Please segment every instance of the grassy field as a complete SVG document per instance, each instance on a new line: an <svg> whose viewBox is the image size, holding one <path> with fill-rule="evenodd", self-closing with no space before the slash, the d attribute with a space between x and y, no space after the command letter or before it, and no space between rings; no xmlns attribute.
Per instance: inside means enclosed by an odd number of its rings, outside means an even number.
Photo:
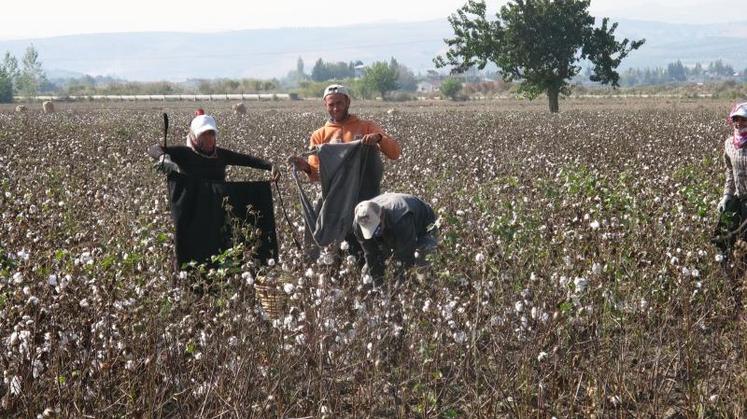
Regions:
<svg viewBox="0 0 747 419"><path fill-rule="evenodd" d="M0 361L3 371L0 393L2 416L34 416L365 417L738 417L747 415L747 325L737 312L743 280L722 267L709 240L723 186L722 144L729 132L725 119L730 103L713 100L580 99L561 103L561 114L548 115L545 101L353 103L353 112L376 120L402 143L402 159L386 163L382 190L412 193L431 203L443 220L440 246L428 274L372 292L363 287L361 275L344 257L306 264L290 238L302 228L296 190L286 169L280 186L295 227L285 224L276 200L276 217L281 247L278 264L258 273L285 278L289 308L281 319L268 319L252 286L258 276L240 250L224 268L204 274L216 285L214 293L196 294L188 288L195 275L175 275L171 269L173 235L163 176L154 171L145 150L162 140L162 111L171 115L170 144L182 144L193 109L200 105L218 118L221 146L279 162L306 149L309 134L326 119L319 101L248 103L248 115L232 115L229 103L59 103L55 114L44 114L34 105L26 114L14 113L9 105L0 108ZM267 179L268 173L232 167L229 180Z"/></svg>

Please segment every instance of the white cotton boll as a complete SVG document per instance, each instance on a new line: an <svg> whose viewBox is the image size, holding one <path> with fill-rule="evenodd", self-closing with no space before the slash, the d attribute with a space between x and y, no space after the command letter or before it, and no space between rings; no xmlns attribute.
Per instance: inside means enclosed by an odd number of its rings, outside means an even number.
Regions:
<svg viewBox="0 0 747 419"><path fill-rule="evenodd" d="M700 273L699 270L695 269L692 269L691 272L690 272L693 277L700 277Z"/></svg>
<svg viewBox="0 0 747 419"><path fill-rule="evenodd" d="M180 271L178 274L178 278L182 280L183 280L187 279L188 273L185 271Z"/></svg>
<svg viewBox="0 0 747 419"><path fill-rule="evenodd" d="M574 280L574 287L577 293L581 293L584 292L588 284L588 280L582 277L576 277Z"/></svg>
<svg viewBox="0 0 747 419"><path fill-rule="evenodd" d="M79 305L80 307L84 308L88 308L90 304L89 304L88 300L84 298L85 299L80 300Z"/></svg>
<svg viewBox="0 0 747 419"><path fill-rule="evenodd" d="M524 305L521 301L517 301L514 305L514 310L518 313L519 313L523 312L524 306Z"/></svg>
<svg viewBox="0 0 747 419"><path fill-rule="evenodd" d="M23 276L21 272L17 272L12 276L12 280L14 284L18 285L22 283L23 281Z"/></svg>
<svg viewBox="0 0 747 419"><path fill-rule="evenodd" d="M50 286L57 286L58 282L58 278L57 275L53 274L52 274L48 276L48 281L47 281Z"/></svg>
<svg viewBox="0 0 747 419"><path fill-rule="evenodd" d="M22 391L21 378L20 376L13 376L11 380L10 381L10 386L9 384L11 394L16 396L21 395Z"/></svg>
<svg viewBox="0 0 747 419"><path fill-rule="evenodd" d="M304 275L308 278L312 278L314 275L314 270L311 268L307 268Z"/></svg>
<svg viewBox="0 0 747 419"><path fill-rule="evenodd" d="M357 299L355 299L353 303L353 309L356 310L360 310L364 308L364 307L361 302Z"/></svg>
<svg viewBox="0 0 747 419"><path fill-rule="evenodd" d="M599 221L595 220L589 224L592 229L592 230L596 230L600 228L600 224Z"/></svg>
<svg viewBox="0 0 747 419"><path fill-rule="evenodd" d="M462 344L467 340L467 336L465 332L461 331L458 331L453 334L453 337L456 343L461 344Z"/></svg>
<svg viewBox="0 0 747 419"><path fill-rule="evenodd" d="M485 255L482 253L477 253L475 256L475 262L479 264L483 263L485 260Z"/></svg>
<svg viewBox="0 0 747 419"><path fill-rule="evenodd" d="M274 258L269 258L267 261L267 265L270 266L270 267L275 266L276 262Z"/></svg>
<svg viewBox="0 0 747 419"><path fill-rule="evenodd" d="M22 292L25 296L29 296L31 294L31 290L29 286L24 286L22 290Z"/></svg>
<svg viewBox="0 0 747 419"><path fill-rule="evenodd" d="M602 269L602 265L599 263L595 262L592 266L592 273L596 275L598 275L601 273Z"/></svg>
<svg viewBox="0 0 747 419"><path fill-rule="evenodd" d="M24 249L22 250L17 252L17 256L20 260L25 262L29 260L30 254L29 252Z"/></svg>
<svg viewBox="0 0 747 419"><path fill-rule="evenodd" d="M350 246L348 242L349 241L342 241L340 244L340 250L345 251L349 250Z"/></svg>
<svg viewBox="0 0 747 419"><path fill-rule="evenodd" d="M242 279L245 281L246 285L251 286L254 284L254 278L250 272L243 272L242 275Z"/></svg>
<svg viewBox="0 0 747 419"><path fill-rule="evenodd" d="M548 356L548 353L544 351L542 351L538 354L537 359L537 361L540 362L544 361Z"/></svg>
<svg viewBox="0 0 747 419"><path fill-rule="evenodd" d="M682 272L683 276L687 277L690 276L690 270L686 267L682 267Z"/></svg>
<svg viewBox="0 0 747 419"><path fill-rule="evenodd" d="M285 293L290 295L291 294L294 292L295 288L295 286L294 285L290 283L287 283L283 285L283 289Z"/></svg>
<svg viewBox="0 0 747 419"><path fill-rule="evenodd" d="M570 267L572 264L572 260L570 256L569 255L565 255L563 258L565 265Z"/></svg>
<svg viewBox="0 0 747 419"><path fill-rule="evenodd" d="M715 255L715 261L720 262L722 262L724 260L724 256L720 253Z"/></svg>
<svg viewBox="0 0 747 419"><path fill-rule="evenodd" d="M372 283L373 281L372 276L368 274L366 274L362 276L362 281L364 285L367 285Z"/></svg>
<svg viewBox="0 0 747 419"><path fill-rule="evenodd" d="M644 298L641 298L640 303L639 301L639 306L642 310L646 310L647 309L649 305L648 301Z"/></svg>
<svg viewBox="0 0 747 419"><path fill-rule="evenodd" d="M422 310L425 314L426 311L427 313L429 309L431 304L431 300L430 299L426 299L423 305Z"/></svg>
<svg viewBox="0 0 747 419"><path fill-rule="evenodd" d="M318 259L318 263L324 265L328 266L334 264L335 258L334 260L334 255L328 252L324 251L319 257Z"/></svg>

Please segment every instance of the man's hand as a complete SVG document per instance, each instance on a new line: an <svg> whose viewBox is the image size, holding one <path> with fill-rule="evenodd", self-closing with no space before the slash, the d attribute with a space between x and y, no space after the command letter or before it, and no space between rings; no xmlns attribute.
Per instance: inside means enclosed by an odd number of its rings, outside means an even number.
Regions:
<svg viewBox="0 0 747 419"><path fill-rule="evenodd" d="M298 170L305 172L309 174L313 171L307 160L301 157L296 156L292 156L288 158L288 162L294 166Z"/></svg>
<svg viewBox="0 0 747 419"><path fill-rule="evenodd" d="M724 212L727 203L732 197L729 195L724 195L717 206L718 211L720 212Z"/></svg>
<svg viewBox="0 0 747 419"><path fill-rule="evenodd" d="M273 164L271 170L271 180L275 182L276 182L280 179L281 175L281 173L279 169L276 165Z"/></svg>
<svg viewBox="0 0 747 419"><path fill-rule="evenodd" d="M381 141L383 137L382 134L378 133L370 133L372 134L367 134L363 136L361 140L363 144L369 145L373 145L377 144Z"/></svg>
<svg viewBox="0 0 747 419"><path fill-rule="evenodd" d="M171 160L169 154L163 154L153 165L156 170L167 175L173 173L180 173L182 172L179 166Z"/></svg>

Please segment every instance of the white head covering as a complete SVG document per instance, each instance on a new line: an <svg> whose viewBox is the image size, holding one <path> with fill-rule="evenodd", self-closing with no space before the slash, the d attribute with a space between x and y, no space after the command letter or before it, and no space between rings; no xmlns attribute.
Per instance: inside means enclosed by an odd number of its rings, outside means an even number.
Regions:
<svg viewBox="0 0 747 419"><path fill-rule="evenodd" d="M371 239L375 232L381 221L381 207L376 203L372 201L362 201L355 207L355 221L361 229L364 239Z"/></svg>

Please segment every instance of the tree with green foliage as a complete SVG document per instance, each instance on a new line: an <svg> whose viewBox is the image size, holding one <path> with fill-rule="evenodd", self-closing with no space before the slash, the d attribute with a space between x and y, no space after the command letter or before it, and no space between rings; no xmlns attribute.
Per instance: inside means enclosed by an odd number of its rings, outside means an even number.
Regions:
<svg viewBox="0 0 747 419"><path fill-rule="evenodd" d="M341 61L334 63L325 63L320 57L317 61L312 69L311 78L314 81L341 80L354 76L355 72L355 65L353 62L347 63Z"/></svg>
<svg viewBox="0 0 747 419"><path fill-rule="evenodd" d="M687 72L684 66L679 59L676 62L668 64L667 69L668 76L670 80L679 82L686 81L687 77Z"/></svg>
<svg viewBox="0 0 747 419"><path fill-rule="evenodd" d="M311 79L316 82L329 80L331 78L331 74L320 57L316 62L312 69L311 75Z"/></svg>
<svg viewBox="0 0 747 419"><path fill-rule="evenodd" d="M462 82L458 79L454 77L450 77L443 80L439 88L442 95L452 100L456 100L458 98L463 86Z"/></svg>
<svg viewBox="0 0 747 419"><path fill-rule="evenodd" d="M624 39L619 42L613 37L618 23L610 25L607 18L603 18L601 26L595 27L595 18L588 13L590 0L512 0L496 14L496 20L486 19L486 5L484 0L468 0L465 5L448 18L454 32L454 38L444 40L449 48L444 56L438 56L433 60L437 67L453 66L452 73L461 73L476 65L481 70L490 62L497 65L505 81L520 81L519 90L532 100L544 92L548 95L550 112L558 112L558 95L570 93L569 81L581 71L580 61L587 60L593 64L592 81L617 87L619 78L616 68L631 51L639 48L645 40L631 41Z"/></svg>
<svg viewBox="0 0 747 419"><path fill-rule="evenodd" d="M397 82L398 76L397 71L385 62L375 62L365 69L362 81L363 85L369 90L372 91L379 92L382 98L385 99L386 93L397 89Z"/></svg>
<svg viewBox="0 0 747 419"><path fill-rule="evenodd" d="M13 85L11 77L7 73L3 67L0 67L0 103L11 103L13 100Z"/></svg>
<svg viewBox="0 0 747 419"><path fill-rule="evenodd" d="M42 64L39 60L39 56L37 51L32 44L27 48L22 61L22 66L18 80L18 91L26 96L35 96L39 91L40 87L47 83L46 76L42 68Z"/></svg>
<svg viewBox="0 0 747 419"><path fill-rule="evenodd" d="M17 83L20 73L18 66L18 62L16 58L8 52L6 51L2 64L0 64L0 68L5 72L6 76L10 79L12 88L14 92L17 90Z"/></svg>
<svg viewBox="0 0 747 419"><path fill-rule="evenodd" d="M401 90L413 92L417 90L417 80L414 73L408 67L404 65L399 63L393 56L390 60L390 67L397 72L397 88Z"/></svg>

